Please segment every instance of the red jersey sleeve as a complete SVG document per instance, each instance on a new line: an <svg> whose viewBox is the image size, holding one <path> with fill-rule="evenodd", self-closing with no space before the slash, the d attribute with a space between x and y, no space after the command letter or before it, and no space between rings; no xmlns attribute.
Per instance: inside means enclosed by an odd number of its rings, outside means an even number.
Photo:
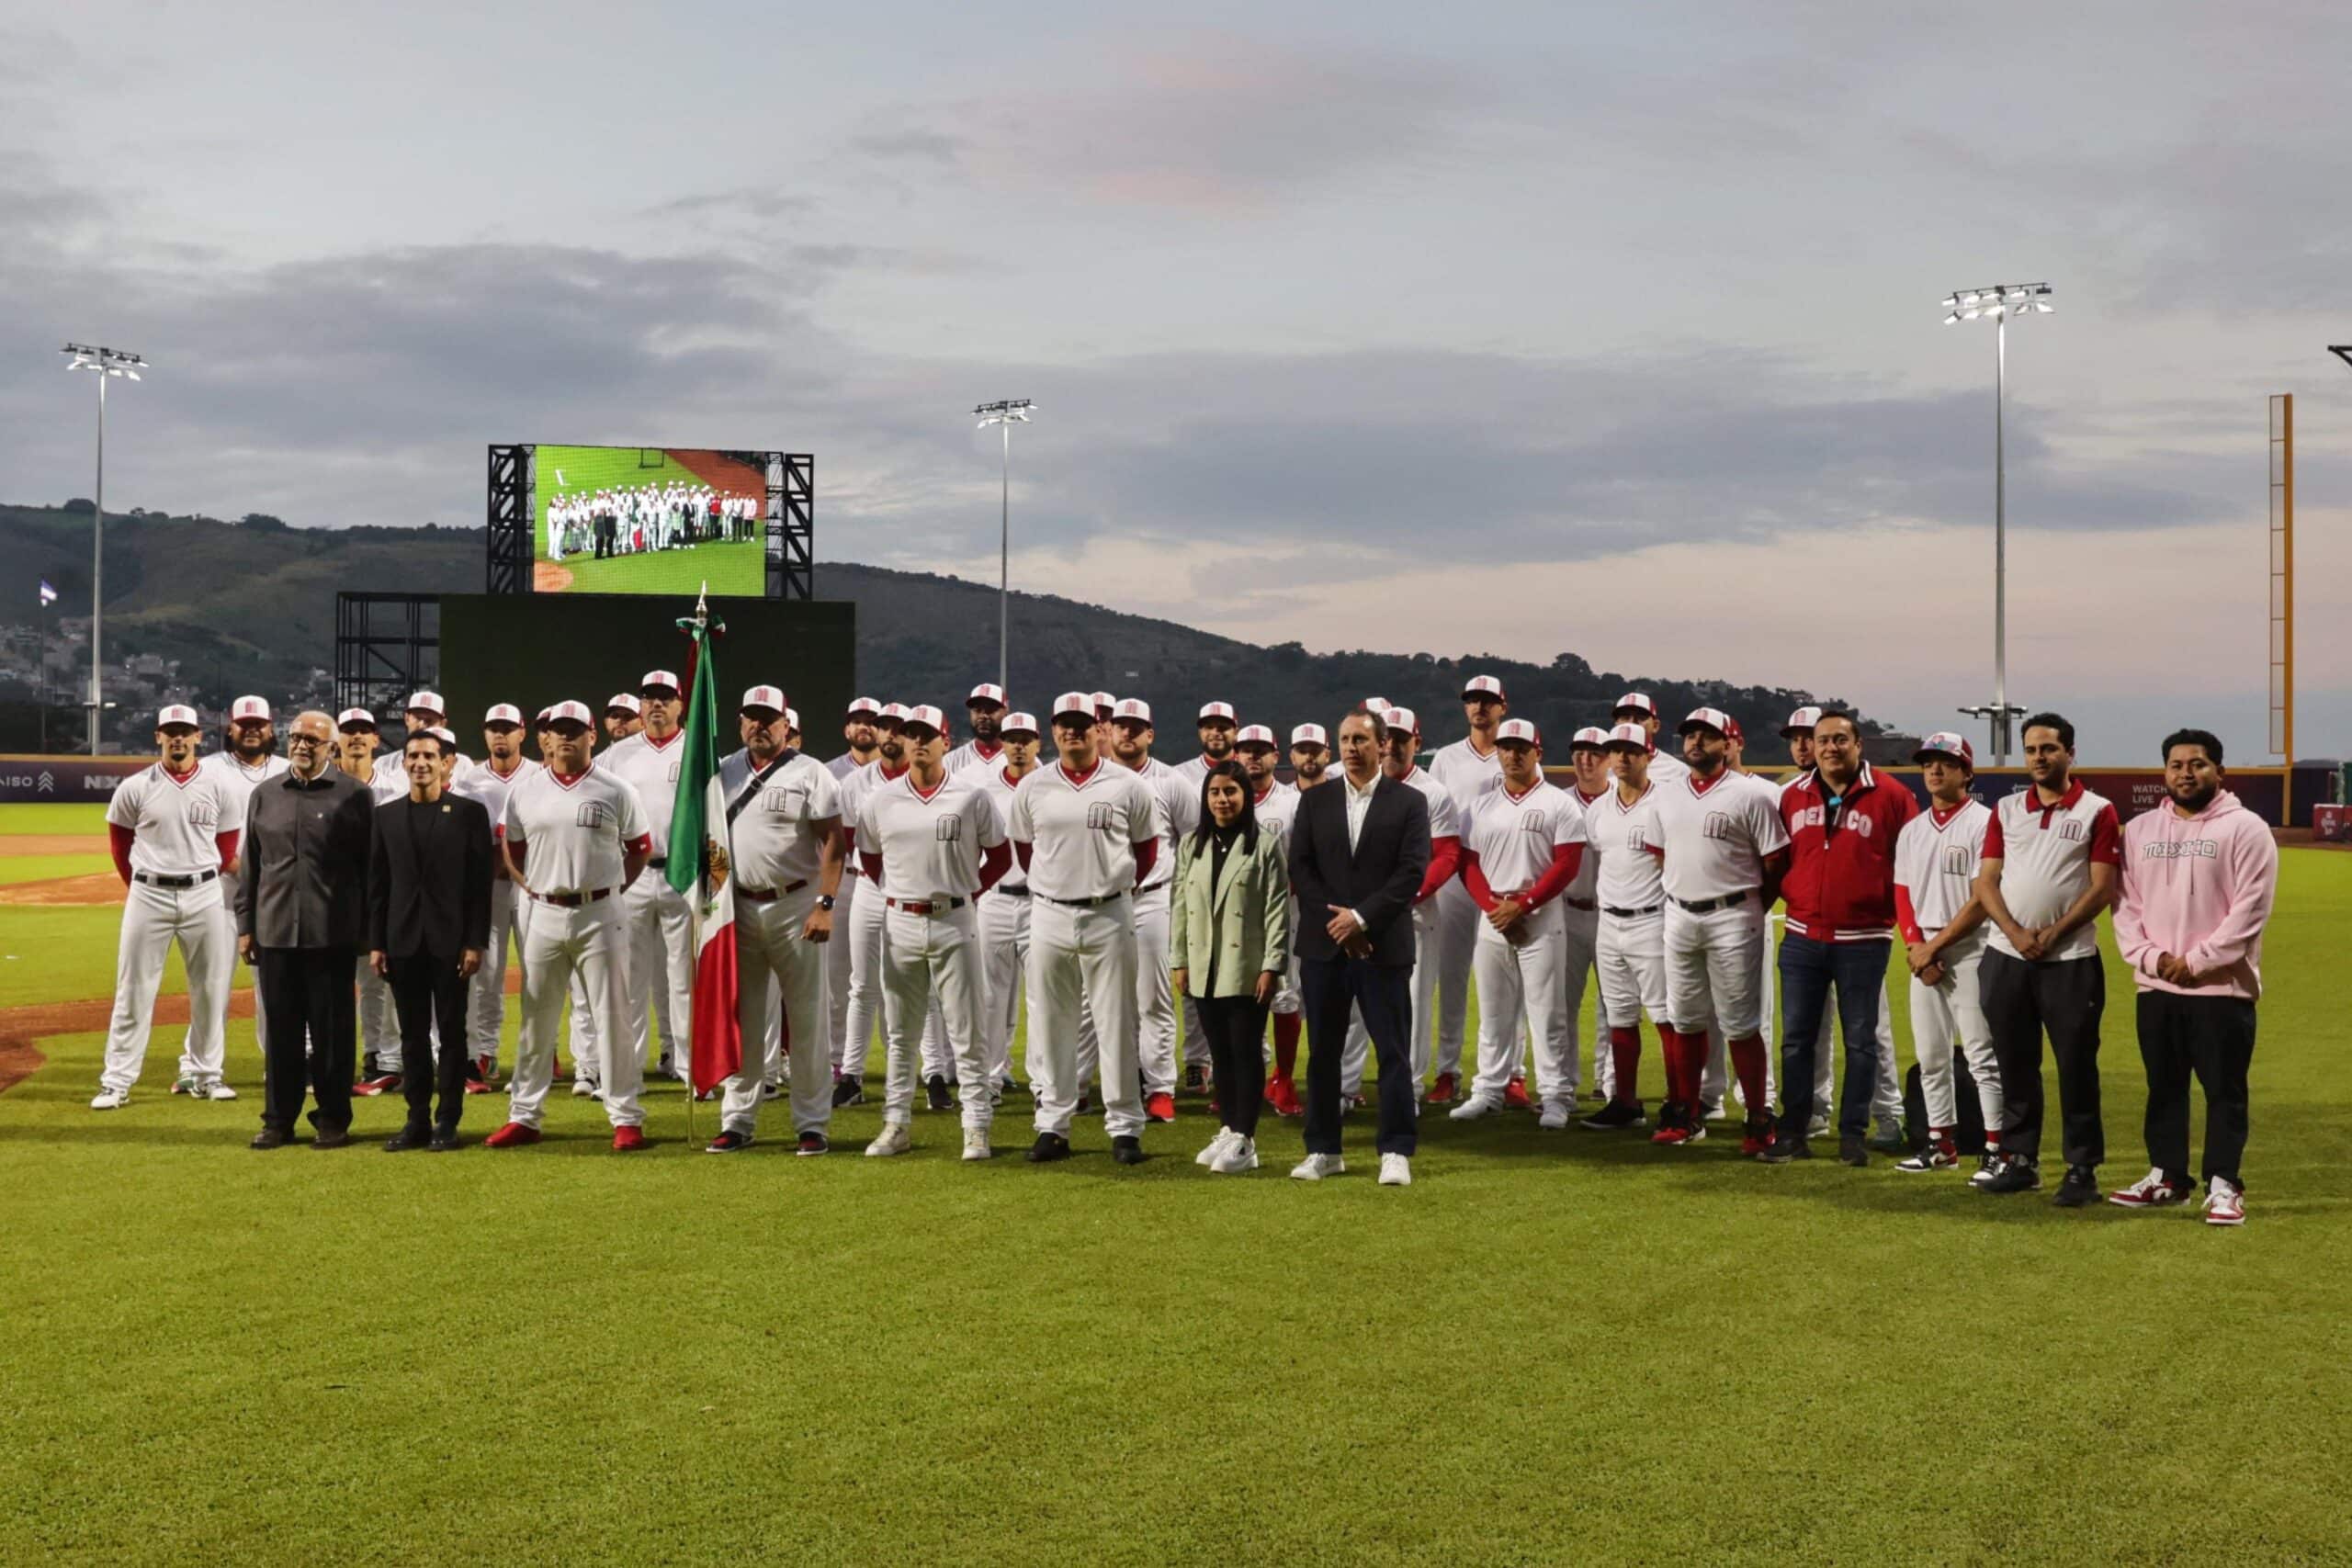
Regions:
<svg viewBox="0 0 2352 1568"><path fill-rule="evenodd" d="M1485 875L1476 851L1464 849L1462 853L1460 873L1465 887L1477 908L1483 912L1491 912L1498 903Z"/></svg>
<svg viewBox="0 0 2352 1568"><path fill-rule="evenodd" d="M2120 866L2121 863L2120 819L2113 807L2109 804L2102 807L2093 820L2090 831L2088 859L2090 863Z"/></svg>
<svg viewBox="0 0 2352 1568"><path fill-rule="evenodd" d="M1996 807L1989 812L1980 853L1981 859L2001 859L2005 857L2000 812Z"/></svg>
<svg viewBox="0 0 2352 1568"><path fill-rule="evenodd" d="M1574 881L1579 867L1584 846L1581 842L1554 845L1552 862L1541 877L1522 897L1521 902L1530 909L1539 908L1559 895Z"/></svg>
<svg viewBox="0 0 2352 1568"><path fill-rule="evenodd" d="M1433 896L1456 874L1460 863L1461 843L1457 835L1433 836L1431 842L1431 855L1422 886L1415 899L1418 904Z"/></svg>
<svg viewBox="0 0 2352 1568"><path fill-rule="evenodd" d="M127 887L132 881L132 872L130 857L135 840L135 829L124 825L109 824L110 850L119 878Z"/></svg>

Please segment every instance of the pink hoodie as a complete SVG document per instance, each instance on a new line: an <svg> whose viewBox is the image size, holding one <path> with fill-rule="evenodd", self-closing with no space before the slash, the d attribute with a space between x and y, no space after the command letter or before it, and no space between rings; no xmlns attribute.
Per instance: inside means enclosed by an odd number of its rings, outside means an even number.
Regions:
<svg viewBox="0 0 2352 1568"><path fill-rule="evenodd" d="M2184 819L2170 802L2132 818L2124 828L2120 896L2111 919L2120 955L2134 969L2138 988L2184 995L2259 998L2261 935L2272 909L2278 870L2277 846L2268 827L2223 789L2199 814ZM2198 980L2180 986L2157 977L2158 959L2167 952L2187 961Z"/></svg>

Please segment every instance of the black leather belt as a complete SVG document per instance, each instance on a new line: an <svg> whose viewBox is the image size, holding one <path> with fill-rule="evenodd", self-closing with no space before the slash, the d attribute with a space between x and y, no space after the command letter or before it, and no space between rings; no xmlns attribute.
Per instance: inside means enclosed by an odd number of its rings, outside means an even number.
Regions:
<svg viewBox="0 0 2352 1568"><path fill-rule="evenodd" d="M738 886L735 897L754 904L766 904L807 887L808 879L797 880L779 888L759 890Z"/></svg>
<svg viewBox="0 0 2352 1568"><path fill-rule="evenodd" d="M133 878L137 882L165 890L187 890L216 880L220 874L215 870L208 870L185 875L166 875L143 872L134 872Z"/></svg>
<svg viewBox="0 0 2352 1568"><path fill-rule="evenodd" d="M531 893L530 897L540 902L560 908L578 908L607 899L613 895L615 889L609 887L588 892L548 894Z"/></svg>
<svg viewBox="0 0 2352 1568"><path fill-rule="evenodd" d="M950 897L942 899L923 900L904 900L886 897L886 907L918 916L930 916L964 908L970 900L961 897Z"/></svg>
<svg viewBox="0 0 2352 1568"><path fill-rule="evenodd" d="M1128 891L1123 891L1091 898L1069 899L1038 893L1034 894L1035 897L1064 907L1078 908L1096 908L1130 896Z"/></svg>
<svg viewBox="0 0 2352 1568"><path fill-rule="evenodd" d="M646 863L646 868L650 869L661 869L666 866L666 856L659 858L650 858Z"/></svg>
<svg viewBox="0 0 2352 1568"><path fill-rule="evenodd" d="M1673 898L1672 902L1689 913L1705 913L1746 904L1755 890L1749 889L1712 899L1693 901Z"/></svg>
<svg viewBox="0 0 2352 1568"><path fill-rule="evenodd" d="M1571 908L1587 912L1593 912L1598 907L1594 901L1585 899L1566 898L1562 901Z"/></svg>
<svg viewBox="0 0 2352 1568"><path fill-rule="evenodd" d="M1613 919L1625 919L1643 918L1660 913L1666 906L1659 904L1639 908L1629 909L1611 907L1603 907L1601 911Z"/></svg>
<svg viewBox="0 0 2352 1568"><path fill-rule="evenodd" d="M1025 885L1006 886L1000 884L991 888L992 892L1017 897L1029 897L1032 890Z"/></svg>

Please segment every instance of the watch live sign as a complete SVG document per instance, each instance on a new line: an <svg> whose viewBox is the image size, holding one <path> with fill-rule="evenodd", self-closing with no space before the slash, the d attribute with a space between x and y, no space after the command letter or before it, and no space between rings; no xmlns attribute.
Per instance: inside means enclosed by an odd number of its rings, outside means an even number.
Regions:
<svg viewBox="0 0 2352 1568"><path fill-rule="evenodd" d="M109 799L121 780L152 766L155 759L148 756L81 758L52 756L0 756L0 804L26 804L100 801Z"/></svg>

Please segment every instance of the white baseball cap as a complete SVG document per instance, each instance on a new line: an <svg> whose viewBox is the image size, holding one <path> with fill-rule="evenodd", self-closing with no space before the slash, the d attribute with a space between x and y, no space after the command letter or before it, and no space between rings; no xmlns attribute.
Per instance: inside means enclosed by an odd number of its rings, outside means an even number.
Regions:
<svg viewBox="0 0 2352 1568"><path fill-rule="evenodd" d="M787 732L797 732L800 728L799 717L796 709L787 705L783 711L783 715Z"/></svg>
<svg viewBox="0 0 2352 1568"><path fill-rule="evenodd" d="M1939 757L1960 761L1973 774L1973 750L1970 739L1956 732L1943 731L1928 735L1914 752L1913 761L1923 764L1932 757Z"/></svg>
<svg viewBox="0 0 2352 1568"><path fill-rule="evenodd" d="M1368 696L1363 699L1362 705L1367 712L1385 716L1391 705L1385 696Z"/></svg>
<svg viewBox="0 0 2352 1568"><path fill-rule="evenodd" d="M200 728L200 721L196 709L189 705L175 704L164 706L158 714L157 728L169 728L175 726L186 726L192 728Z"/></svg>
<svg viewBox="0 0 2352 1568"><path fill-rule="evenodd" d="M1691 711L1677 728L1677 735L1686 734L1695 728L1711 728L1728 739L1736 728L1736 722L1724 712L1717 708L1703 706Z"/></svg>
<svg viewBox="0 0 2352 1568"><path fill-rule="evenodd" d="M902 728L910 728L920 726L926 727L937 734L946 733L946 724L944 713L939 707L929 705L919 705L907 710Z"/></svg>
<svg viewBox="0 0 2352 1568"><path fill-rule="evenodd" d="M1213 701L1204 705L1197 714L1197 723L1206 723L1212 720L1222 720L1229 723L1238 721L1236 712L1232 705L1221 701Z"/></svg>
<svg viewBox="0 0 2352 1568"><path fill-rule="evenodd" d="M1291 744L1294 748L1307 744L1329 749L1329 739L1327 731L1320 724L1306 723L1295 727L1291 734Z"/></svg>
<svg viewBox="0 0 2352 1568"><path fill-rule="evenodd" d="M1069 692L1056 698L1052 715L1054 719L1075 715L1092 720L1097 710L1090 694L1080 692Z"/></svg>
<svg viewBox="0 0 2352 1568"><path fill-rule="evenodd" d="M1276 746L1275 736L1268 726L1252 724L1239 728L1235 742L1236 748L1250 745L1262 745L1271 749Z"/></svg>
<svg viewBox="0 0 2352 1568"><path fill-rule="evenodd" d="M1005 706L1007 703L1006 694L1001 686L988 682L982 682L972 689L967 700L967 707L985 702L993 704L1000 707Z"/></svg>
<svg viewBox="0 0 2352 1568"><path fill-rule="evenodd" d="M1490 675L1476 675L1465 682L1459 695L1464 700L1482 695L1503 701L1505 695L1503 686L1498 679Z"/></svg>
<svg viewBox="0 0 2352 1568"><path fill-rule="evenodd" d="M1000 735L1023 734L1036 737L1041 733L1035 716L1023 710L1008 714L1000 721Z"/></svg>
<svg viewBox="0 0 2352 1568"><path fill-rule="evenodd" d="M1117 702L1114 694L1107 691L1098 691L1091 693L1090 699L1093 709L1099 713L1114 707Z"/></svg>
<svg viewBox="0 0 2352 1568"><path fill-rule="evenodd" d="M232 722L253 719L267 722L272 716L267 700L258 695L244 695L235 699L231 706L230 717Z"/></svg>
<svg viewBox="0 0 2352 1568"><path fill-rule="evenodd" d="M535 724L542 729L548 725L552 708L544 706L537 713Z"/></svg>
<svg viewBox="0 0 2352 1568"><path fill-rule="evenodd" d="M673 691L683 691L683 686L675 672L667 670L656 669L648 671L641 677L639 691L642 693L657 689L666 689Z"/></svg>
<svg viewBox="0 0 2352 1568"><path fill-rule="evenodd" d="M1780 732L1784 739L1802 734L1809 736L1821 716L1824 709L1817 705L1804 705L1793 710Z"/></svg>
<svg viewBox="0 0 2352 1568"><path fill-rule="evenodd" d="M364 707L353 706L341 711L336 719L337 728L348 731L356 727L377 728L377 721L371 711Z"/></svg>
<svg viewBox="0 0 2352 1568"><path fill-rule="evenodd" d="M782 714L786 711L784 694L780 689L773 685L757 684L749 688L743 693L740 707L741 712L756 708L764 709Z"/></svg>
<svg viewBox="0 0 2352 1568"><path fill-rule="evenodd" d="M611 697L605 705L605 712L609 713L618 709L634 715L641 713L641 706L636 695L627 693L619 693Z"/></svg>
<svg viewBox="0 0 2352 1568"><path fill-rule="evenodd" d="M1610 732L1600 728L1588 726L1577 729L1571 739L1570 749L1586 748L1604 750L1610 738Z"/></svg>
<svg viewBox="0 0 2352 1568"><path fill-rule="evenodd" d="M411 694L404 706L404 711L424 711L438 715L446 715L446 702L441 694L431 690L420 689Z"/></svg>
<svg viewBox="0 0 2352 1568"><path fill-rule="evenodd" d="M454 753L457 748L457 739L453 732L445 727L432 727L421 732L429 734L437 739Z"/></svg>
<svg viewBox="0 0 2352 1568"><path fill-rule="evenodd" d="M904 705L893 702L885 705L880 711L880 718L885 721L897 721L903 725L910 710Z"/></svg>
<svg viewBox="0 0 2352 1568"><path fill-rule="evenodd" d="M1503 721L1498 728L1496 739L1498 744L1510 741L1517 741L1538 747L1542 744L1536 726L1531 721L1521 718L1510 718Z"/></svg>
<svg viewBox="0 0 2352 1568"><path fill-rule="evenodd" d="M1114 706L1112 716L1116 720L1129 720L1149 725L1152 721L1151 710L1148 701L1141 699L1129 698L1119 701Z"/></svg>
<svg viewBox="0 0 2352 1568"><path fill-rule="evenodd" d="M1412 709L1399 706L1391 706L1383 716L1384 723L1393 728L1401 729L1417 739L1421 735L1418 716Z"/></svg>
<svg viewBox="0 0 2352 1568"><path fill-rule="evenodd" d="M875 699L865 696L859 696L853 699L845 711L845 718L863 713L879 717L882 706Z"/></svg>
<svg viewBox="0 0 2352 1568"><path fill-rule="evenodd" d="M1655 742L1645 727L1638 723L1627 722L1616 725L1607 732L1604 750L1639 750L1647 755L1655 752Z"/></svg>
<svg viewBox="0 0 2352 1568"><path fill-rule="evenodd" d="M486 711L483 722L485 727L500 724L506 724L519 728L524 721L518 706L509 704L499 704L492 706Z"/></svg>
<svg viewBox="0 0 2352 1568"><path fill-rule="evenodd" d="M1612 716L1630 710L1637 711L1650 717L1657 716L1656 705L1647 694L1636 691L1627 693L1620 696L1612 706Z"/></svg>
<svg viewBox="0 0 2352 1568"><path fill-rule="evenodd" d="M594 717L584 704L572 700L564 700L552 705L546 712L546 722L550 725L569 721L593 728Z"/></svg>

